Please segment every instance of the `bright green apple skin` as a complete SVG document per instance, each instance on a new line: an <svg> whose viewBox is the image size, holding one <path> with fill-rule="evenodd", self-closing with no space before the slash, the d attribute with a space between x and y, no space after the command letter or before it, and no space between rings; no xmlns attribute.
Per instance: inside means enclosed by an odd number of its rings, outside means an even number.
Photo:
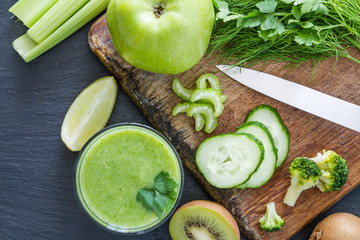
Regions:
<svg viewBox="0 0 360 240"><path fill-rule="evenodd" d="M214 22L214 10L212 0L111 0L108 6L107 13L107 18L108 26L113 43L120 56L132 65L140 69L155 73L174 74L183 72L191 68L201 60L208 46ZM161 3L164 8L162 14L158 17L154 12L155 7Z"/></svg>

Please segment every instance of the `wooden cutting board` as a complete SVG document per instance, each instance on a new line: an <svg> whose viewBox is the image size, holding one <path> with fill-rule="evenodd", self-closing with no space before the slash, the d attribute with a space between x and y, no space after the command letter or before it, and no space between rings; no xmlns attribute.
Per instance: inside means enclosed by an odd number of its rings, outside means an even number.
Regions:
<svg viewBox="0 0 360 240"><path fill-rule="evenodd" d="M92 50L120 83L123 88L146 116L153 126L166 135L177 149L185 166L191 171L212 197L216 201L220 203L230 211L238 222L240 229L248 239L289 239L321 213L331 206L357 186L360 182L360 134L354 131L325 120L265 96L240 84L218 71L214 65L215 58L205 56L201 62L185 73L174 75L155 74L137 69L126 63L117 53L113 45L108 30L105 14L91 28L89 34L89 42ZM199 145L204 139L221 133L232 132L242 123L249 110L260 104L267 104L276 108L290 131L290 150L286 161L276 172L268 183L257 189L218 189L208 184L197 168L195 162L195 154ZM329 193L322 193L316 188L304 191L293 208L283 204L283 199L290 182L288 170L291 160L298 156L314 157L321 149L332 149L347 159L350 172L346 183L340 191ZM263 71L296 82L355 104L360 105L360 65L346 59L340 59L335 66L335 59L330 59L318 66L315 80L311 80L312 64L304 64L289 73L284 67L285 63L276 63L263 66L258 64L252 68ZM226 109L219 118L219 125L212 135L194 131L194 122L184 114L173 117L171 113L174 106L183 101L172 92L171 85L173 79L177 77L185 87L194 88L196 79L201 75L210 72L218 76L224 93L228 97L224 104ZM259 218L265 213L265 205L271 201L275 201L278 214L284 218L286 223L281 231L269 233L261 230L258 223ZM360 60L360 51L352 50L352 55Z"/></svg>

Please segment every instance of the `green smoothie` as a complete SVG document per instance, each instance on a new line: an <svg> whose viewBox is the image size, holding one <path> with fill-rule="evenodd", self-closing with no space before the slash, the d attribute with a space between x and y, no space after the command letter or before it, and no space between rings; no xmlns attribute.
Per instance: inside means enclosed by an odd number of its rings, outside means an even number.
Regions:
<svg viewBox="0 0 360 240"><path fill-rule="evenodd" d="M150 188L153 186L155 177L162 171L168 173L178 184L176 191L178 197L181 183L181 171L177 156L172 148L165 140L152 130L136 125L119 125L101 133L89 144L86 147L80 157L76 173L76 187L80 202L86 211L96 220L102 222L102 225L108 225L112 228L129 229L144 228L151 227L167 215L170 210L159 219L154 213L146 210L141 203L136 201L136 196L139 191L144 188Z"/></svg>

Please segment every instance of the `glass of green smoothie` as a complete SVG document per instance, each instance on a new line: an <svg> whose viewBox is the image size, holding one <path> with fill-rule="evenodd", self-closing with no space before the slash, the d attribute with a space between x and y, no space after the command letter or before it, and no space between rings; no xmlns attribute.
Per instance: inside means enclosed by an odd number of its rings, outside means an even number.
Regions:
<svg viewBox="0 0 360 240"><path fill-rule="evenodd" d="M141 124L131 123L123 123L110 126L104 129L91 138L79 154L75 165L74 178L75 195L81 207L88 216L98 225L109 231L121 234L141 234L152 230L164 223L174 212L180 200L183 188L183 179L184 173L180 158L172 144L161 134L152 128Z"/></svg>

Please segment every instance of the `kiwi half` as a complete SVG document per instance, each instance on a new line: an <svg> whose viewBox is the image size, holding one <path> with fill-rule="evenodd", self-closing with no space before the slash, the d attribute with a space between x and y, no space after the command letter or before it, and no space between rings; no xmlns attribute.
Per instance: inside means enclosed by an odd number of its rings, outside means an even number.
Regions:
<svg viewBox="0 0 360 240"><path fill-rule="evenodd" d="M240 235L238 225L228 210L221 206L220 204L210 201L197 200L188 203L179 208L170 220L169 230L173 240L185 240L189 239L196 240L201 240L205 239L214 240L240 240Z"/></svg>

